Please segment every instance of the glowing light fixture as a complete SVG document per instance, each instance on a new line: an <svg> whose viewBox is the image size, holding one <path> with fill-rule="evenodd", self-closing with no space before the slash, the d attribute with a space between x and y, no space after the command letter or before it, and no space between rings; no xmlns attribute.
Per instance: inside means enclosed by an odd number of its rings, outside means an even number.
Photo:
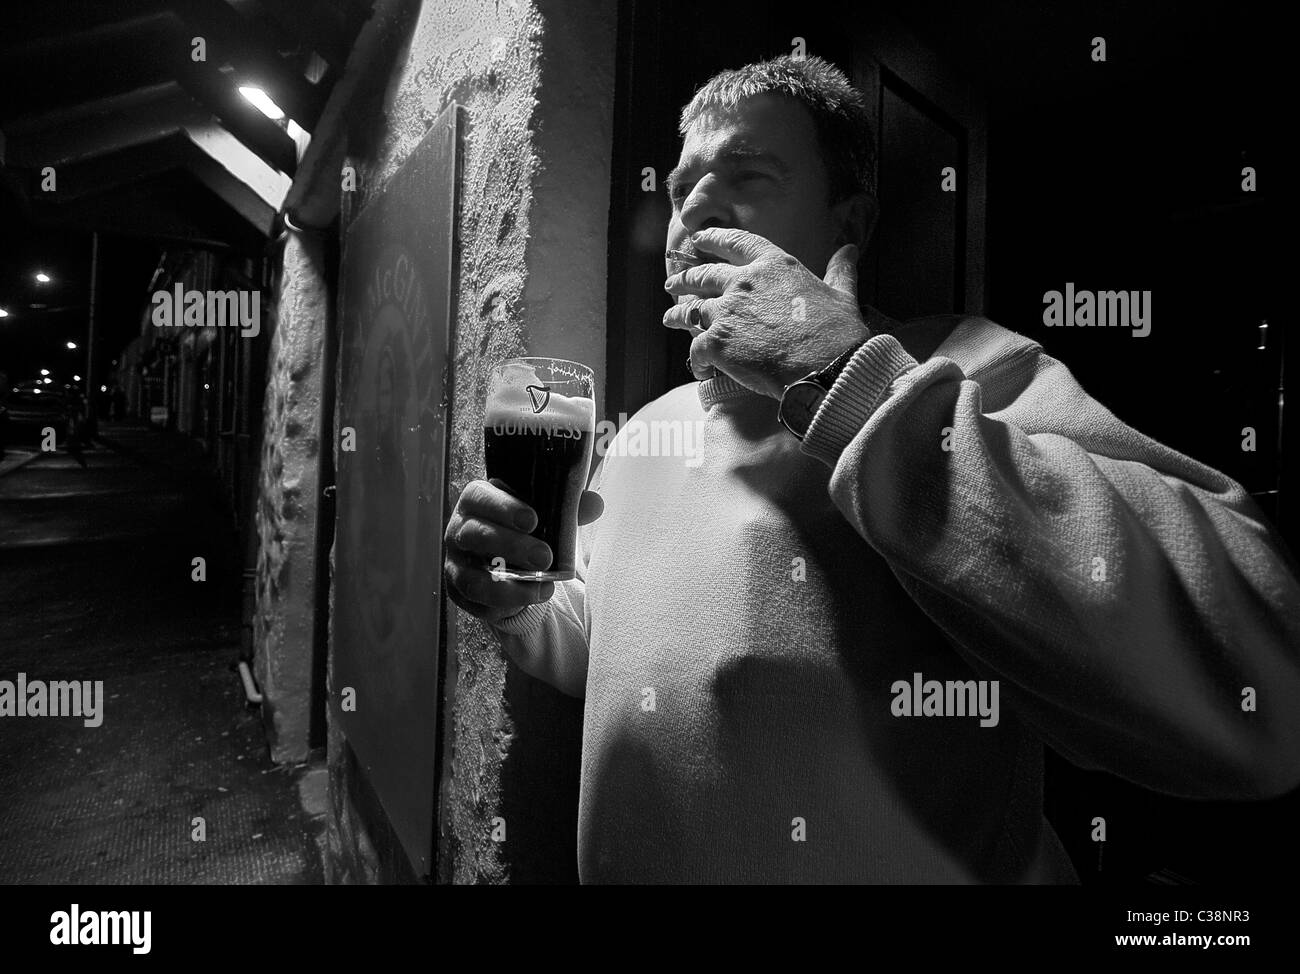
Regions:
<svg viewBox="0 0 1300 974"><path fill-rule="evenodd" d="M76 343L71 341L66 342L66 348L70 350L74 350L78 347Z"/></svg>
<svg viewBox="0 0 1300 974"><path fill-rule="evenodd" d="M51 282L51 278L44 272L36 272L35 277L36 281L43 284Z"/></svg>
<svg viewBox="0 0 1300 974"><path fill-rule="evenodd" d="M239 91L242 96L271 120L278 121L284 118L284 112L267 95L262 89L254 86L240 86Z"/></svg>

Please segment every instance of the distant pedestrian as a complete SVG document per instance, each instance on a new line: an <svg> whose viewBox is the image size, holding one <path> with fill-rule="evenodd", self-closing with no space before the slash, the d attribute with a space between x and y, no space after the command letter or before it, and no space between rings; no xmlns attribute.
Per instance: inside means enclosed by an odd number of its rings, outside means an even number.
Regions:
<svg viewBox="0 0 1300 974"><path fill-rule="evenodd" d="M78 463L83 469L89 466L82 455L83 444L82 440L86 424L86 404L84 398L72 390L67 411L65 449Z"/></svg>

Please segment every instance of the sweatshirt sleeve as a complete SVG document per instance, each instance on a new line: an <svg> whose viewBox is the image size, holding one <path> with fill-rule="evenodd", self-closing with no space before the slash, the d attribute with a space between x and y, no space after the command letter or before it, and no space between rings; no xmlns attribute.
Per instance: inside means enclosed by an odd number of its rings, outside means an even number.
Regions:
<svg viewBox="0 0 1300 974"><path fill-rule="evenodd" d="M518 612L493 624L508 655L525 672L550 684L570 696L584 698L589 654L588 634L589 627L585 609L586 578L596 522L579 527L575 580L556 583L554 593L548 602L526 606ZM598 465L587 489L598 492L603 462Z"/></svg>
<svg viewBox="0 0 1300 974"><path fill-rule="evenodd" d="M1107 770L1146 787L1185 797L1231 799L1277 796L1300 784L1300 587L1294 560L1240 484L1128 427L1082 389L1067 368L1030 341L984 319L967 318L925 363L918 363L891 334L876 335L856 353L815 415L802 449L831 467L830 494L838 509L887 562L906 590L982 677L1000 680L1001 697L1057 751L1084 768Z"/></svg>

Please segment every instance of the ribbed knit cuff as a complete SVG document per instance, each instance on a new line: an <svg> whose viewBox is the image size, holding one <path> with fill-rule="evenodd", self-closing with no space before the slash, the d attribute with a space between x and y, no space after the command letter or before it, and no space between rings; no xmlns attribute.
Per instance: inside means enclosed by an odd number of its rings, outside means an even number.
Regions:
<svg viewBox="0 0 1300 974"><path fill-rule="evenodd" d="M552 610L549 601L545 603L530 604L513 615L489 624L495 629L506 634L520 636L526 636L539 629Z"/></svg>
<svg viewBox="0 0 1300 974"><path fill-rule="evenodd" d="M893 335L881 333L871 338L854 354L819 407L801 445L801 450L834 468L842 452L863 427L883 401L892 382L918 364Z"/></svg>

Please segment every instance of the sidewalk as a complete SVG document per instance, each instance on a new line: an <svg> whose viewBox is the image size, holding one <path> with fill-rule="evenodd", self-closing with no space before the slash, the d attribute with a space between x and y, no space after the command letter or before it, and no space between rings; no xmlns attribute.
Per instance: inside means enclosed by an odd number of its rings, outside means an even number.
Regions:
<svg viewBox="0 0 1300 974"><path fill-rule="evenodd" d="M39 450L19 449L8 447L5 453L4 459L0 459L0 477L19 469L39 456Z"/></svg>
<svg viewBox="0 0 1300 974"><path fill-rule="evenodd" d="M278 767L270 761L258 712L247 704L235 665L239 654L241 564L233 530L198 443L140 426L102 424L103 440L84 452L85 469L63 450L28 459L0 479L0 681L102 681L102 725L90 728L77 717L2 717L0 725L0 883L159 884L218 883L316 884L324 881L320 855L323 767ZM194 557L205 558L206 581L192 579Z"/></svg>

